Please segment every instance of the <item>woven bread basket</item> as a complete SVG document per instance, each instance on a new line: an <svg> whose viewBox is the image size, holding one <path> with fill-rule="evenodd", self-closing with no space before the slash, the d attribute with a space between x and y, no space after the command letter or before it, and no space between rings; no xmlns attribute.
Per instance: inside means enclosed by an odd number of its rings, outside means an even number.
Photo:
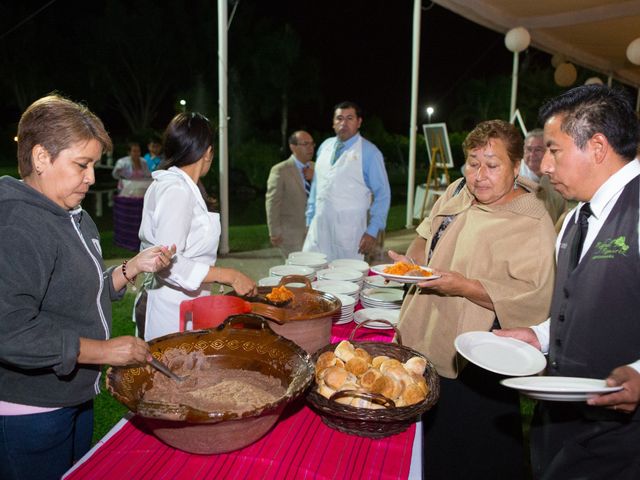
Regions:
<svg viewBox="0 0 640 480"><path fill-rule="evenodd" d="M313 384L307 396L307 400L320 415L324 423L331 428L346 433L371 438L382 438L403 432L412 424L419 420L419 417L436 403L439 397L439 378L433 364L422 354L401 344L401 336L397 329L392 325L384 320L374 320L378 322L385 322L392 326L396 332L397 343L373 342L354 342L353 339L360 326L366 325L367 321L363 322L355 328L349 339L353 346L365 349L372 357L383 355L405 362L412 357L416 356L424 358L427 362L424 377L429 388L426 398L422 402L404 407L392 406L377 394L368 398L386 407L382 409L372 409L355 407L341 404L326 398L317 392L317 382ZM312 360L315 364L321 354L327 351L334 351L338 343L325 346L312 355Z"/></svg>

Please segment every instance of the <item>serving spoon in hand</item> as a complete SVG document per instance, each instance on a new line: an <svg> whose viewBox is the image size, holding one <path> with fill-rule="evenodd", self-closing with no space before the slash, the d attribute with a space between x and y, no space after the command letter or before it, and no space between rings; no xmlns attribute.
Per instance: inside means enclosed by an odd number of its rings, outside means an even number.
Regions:
<svg viewBox="0 0 640 480"><path fill-rule="evenodd" d="M150 361L149 360L150 365L168 377L177 382L184 382L189 376L179 376L174 372L164 363L160 361L153 357Z"/></svg>

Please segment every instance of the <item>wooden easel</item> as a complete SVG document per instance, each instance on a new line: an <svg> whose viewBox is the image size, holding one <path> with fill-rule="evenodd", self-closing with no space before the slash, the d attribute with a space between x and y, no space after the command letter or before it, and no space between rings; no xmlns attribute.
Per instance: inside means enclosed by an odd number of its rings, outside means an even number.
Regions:
<svg viewBox="0 0 640 480"><path fill-rule="evenodd" d="M421 212L421 218L424 218L427 205L430 209L437 199L446 189L450 182L450 178L443 151L442 139L438 135L435 139L432 136L433 144L431 148L431 160L425 186L425 192ZM443 182L441 178L443 173L445 181ZM442 174L437 173L441 170Z"/></svg>

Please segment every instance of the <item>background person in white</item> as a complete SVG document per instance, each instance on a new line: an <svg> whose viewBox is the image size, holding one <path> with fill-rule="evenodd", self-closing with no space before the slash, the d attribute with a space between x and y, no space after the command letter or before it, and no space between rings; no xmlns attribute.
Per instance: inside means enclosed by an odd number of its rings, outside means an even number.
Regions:
<svg viewBox="0 0 640 480"><path fill-rule="evenodd" d="M640 360L640 245L638 241L640 226L640 165L637 158L640 126L631 102L624 92L598 85L576 87L546 103L541 109L547 152L542 161L542 170L564 198L579 201L578 206L567 215L556 244L557 266L556 283L549 320L535 327L497 331L498 335L516 337L550 354L547 375L595 378L606 378L607 385L624 387L621 391L592 397L585 403L539 402L532 427L532 466L535 478L552 479L584 478L595 479L640 479ZM588 227L585 235L581 234L580 223ZM581 249L575 237L585 239Z"/></svg>
<svg viewBox="0 0 640 480"><path fill-rule="evenodd" d="M337 137L326 139L318 149L315 174L310 193L306 212L308 231L303 250L323 252L329 261L339 258L361 259L375 248L378 233L384 229L390 204L390 188L382 154L374 145L358 133L363 120L360 108L354 102L342 102L334 107L333 128ZM370 219L367 226L367 214Z"/></svg>
<svg viewBox="0 0 640 480"><path fill-rule="evenodd" d="M541 189L539 193L539 198L545 203L545 207L555 224L566 210L566 201L551 185L548 176L543 174L541 170L541 162L546 150L543 137L544 133L542 129L535 129L528 132L525 138L524 155L519 174L538 183Z"/></svg>
<svg viewBox="0 0 640 480"><path fill-rule="evenodd" d="M265 203L270 240L272 245L280 248L281 252L285 258L292 252L301 250L306 236L306 224L305 213L309 189L314 173L314 162L312 161L315 149L314 140L308 132L300 130L293 133L289 138L289 145L292 155L286 160L278 163L271 168L267 183L267 192L265 198Z"/></svg>
<svg viewBox="0 0 640 480"><path fill-rule="evenodd" d="M198 180L209 171L213 158L213 132L207 118L197 113L181 113L174 117L165 131L164 142L166 161L162 169L153 172L154 181L145 196L142 223L140 229L141 248L146 248L160 238L167 239L167 244L176 246L176 252L169 267L161 274L146 276L141 294L137 300L137 304L146 297L146 307L136 308L134 313L139 332L147 340L178 331L180 302L202 296L210 295L213 281L232 286L239 295L254 295L258 292L254 281L239 271L215 266L220 233L220 214L208 212L204 199L197 185Z"/></svg>

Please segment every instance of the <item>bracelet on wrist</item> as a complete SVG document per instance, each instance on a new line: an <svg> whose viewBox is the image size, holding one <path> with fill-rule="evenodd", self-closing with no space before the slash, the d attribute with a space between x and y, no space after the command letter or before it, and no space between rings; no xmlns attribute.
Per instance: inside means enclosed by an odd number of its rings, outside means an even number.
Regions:
<svg viewBox="0 0 640 480"><path fill-rule="evenodd" d="M126 266L128 262L127 260L124 260L122 264L122 273L124 277L127 281L129 283L134 287L135 287L135 280L137 277L137 275L131 278L128 277L126 271Z"/></svg>

